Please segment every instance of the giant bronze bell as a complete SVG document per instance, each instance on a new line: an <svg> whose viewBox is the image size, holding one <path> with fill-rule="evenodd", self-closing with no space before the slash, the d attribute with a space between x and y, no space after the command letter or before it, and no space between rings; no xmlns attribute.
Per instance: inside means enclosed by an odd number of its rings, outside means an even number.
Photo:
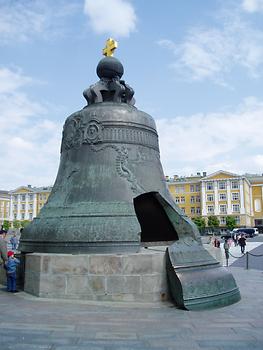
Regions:
<svg viewBox="0 0 263 350"><path fill-rule="evenodd" d="M141 245L147 245L151 242L161 242L169 246L166 254L168 279L172 296L178 306L187 309L194 309L231 304L240 299L239 291L231 274L209 255L202 245L197 227L191 221L175 204L167 188L159 153L158 137L154 120L151 116L134 107L133 89L121 79L124 70L121 62L111 55L117 43L110 38L104 51L105 57L97 65L97 74L101 80L83 92L88 104L81 110L68 117L64 125L59 170L50 197L38 216L23 231L19 248L24 253L36 252L49 253L118 253L139 252Z"/></svg>

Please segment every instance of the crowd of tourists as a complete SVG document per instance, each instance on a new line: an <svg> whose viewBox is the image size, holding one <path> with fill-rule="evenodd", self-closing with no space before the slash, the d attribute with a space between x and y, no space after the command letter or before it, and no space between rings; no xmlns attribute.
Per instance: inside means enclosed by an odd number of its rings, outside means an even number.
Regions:
<svg viewBox="0 0 263 350"><path fill-rule="evenodd" d="M19 259L16 258L15 255L18 244L18 239L16 235L17 234L13 234L11 238L10 237L11 250L8 250L8 244L6 239L7 235L7 232L2 228L1 227L0 234L0 268L4 269L6 273L7 283L7 291L9 292L16 293L17 291L16 283L17 271L17 267L20 263Z"/></svg>
<svg viewBox="0 0 263 350"><path fill-rule="evenodd" d="M239 234L236 234L232 237L234 238L225 238L224 240L223 247L225 251L226 260L227 259L229 259L229 250L232 245L236 246L240 246L241 254L245 254L246 241L246 237L245 234L241 234L243 233ZM211 240L211 242L215 248L220 248L221 243L219 239L215 237Z"/></svg>

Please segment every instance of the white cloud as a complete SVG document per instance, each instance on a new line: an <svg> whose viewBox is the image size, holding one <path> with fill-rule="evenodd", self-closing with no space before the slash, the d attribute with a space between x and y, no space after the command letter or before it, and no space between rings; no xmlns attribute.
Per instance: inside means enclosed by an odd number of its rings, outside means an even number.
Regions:
<svg viewBox="0 0 263 350"><path fill-rule="evenodd" d="M18 1L6 0L0 0L0 44L11 44L14 42L25 42L37 37L48 38L60 35L65 31L67 27L64 19L71 16L79 6L75 2L68 3L64 0L59 0L55 2L43 0L22 0Z"/></svg>
<svg viewBox="0 0 263 350"><path fill-rule="evenodd" d="M0 185L1 189L12 189L20 185L25 185L30 182L36 186L53 184L58 165L60 144L62 125L56 122L51 121L46 116L48 112L52 115L52 111L48 110L46 106L33 101L30 98L25 92L25 88L28 83L33 84L35 80L25 75L19 70L4 68L0 68L0 118L1 140L0 156L1 164L1 181ZM8 83L12 80L12 84Z"/></svg>
<svg viewBox="0 0 263 350"><path fill-rule="evenodd" d="M92 28L96 33L101 34L109 34L110 36L123 37L127 37L131 32L135 31L137 18L133 7L129 1L125 0L85 0L84 10L85 14L89 17L90 24Z"/></svg>
<svg viewBox="0 0 263 350"><path fill-rule="evenodd" d="M200 81L205 80L209 80L222 85L228 85L228 74L237 68L244 69L250 77L254 78L262 75L263 71L263 32L255 27L251 24L243 19L239 10L235 9L232 11L225 9L218 17L213 28L205 26L205 27L198 26L189 29L184 39L180 44L167 39L161 40L158 42L161 46L169 49L173 52L175 59L171 66L175 69L177 74L186 79Z"/></svg>
<svg viewBox="0 0 263 350"><path fill-rule="evenodd" d="M243 0L242 4L242 8L246 11L250 13L261 12L263 12L263 0Z"/></svg>
<svg viewBox="0 0 263 350"><path fill-rule="evenodd" d="M232 112L208 114L198 114L190 116L179 116L170 120L163 119L157 120L157 125L159 134L161 153L161 157L166 174L171 175L176 174L189 175L203 170L211 173L221 169L239 173L252 172L262 173L263 169L263 140L262 136L263 124L263 101L258 101L252 97L245 100L242 105Z"/></svg>

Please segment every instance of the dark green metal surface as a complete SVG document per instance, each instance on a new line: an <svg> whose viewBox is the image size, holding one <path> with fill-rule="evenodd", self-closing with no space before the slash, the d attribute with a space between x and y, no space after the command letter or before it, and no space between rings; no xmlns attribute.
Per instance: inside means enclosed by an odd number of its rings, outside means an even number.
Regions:
<svg viewBox="0 0 263 350"><path fill-rule="evenodd" d="M132 88L121 79L123 68L120 62L114 58L110 57L100 61L97 71L101 80L83 92L89 106L67 118L63 131L60 165L55 183L48 201L37 218L23 230L19 248L23 253L32 252L55 253L114 253L139 251L141 243L149 241L171 243L166 254L168 279L173 299L179 307L187 309L200 309L227 305L240 299L239 291L231 274L218 263L202 246L198 229L188 217L177 207L168 191L160 159L158 139L155 123L151 116L135 108Z"/></svg>

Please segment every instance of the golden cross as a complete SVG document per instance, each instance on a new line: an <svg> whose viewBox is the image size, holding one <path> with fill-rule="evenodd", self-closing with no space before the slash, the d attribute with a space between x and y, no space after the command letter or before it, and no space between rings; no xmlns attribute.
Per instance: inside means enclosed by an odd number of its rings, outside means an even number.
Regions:
<svg viewBox="0 0 263 350"><path fill-rule="evenodd" d="M103 55L108 56L113 56L113 53L115 49L116 49L118 45L117 41L113 40L115 39L109 38L106 42L106 46L103 50Z"/></svg>

